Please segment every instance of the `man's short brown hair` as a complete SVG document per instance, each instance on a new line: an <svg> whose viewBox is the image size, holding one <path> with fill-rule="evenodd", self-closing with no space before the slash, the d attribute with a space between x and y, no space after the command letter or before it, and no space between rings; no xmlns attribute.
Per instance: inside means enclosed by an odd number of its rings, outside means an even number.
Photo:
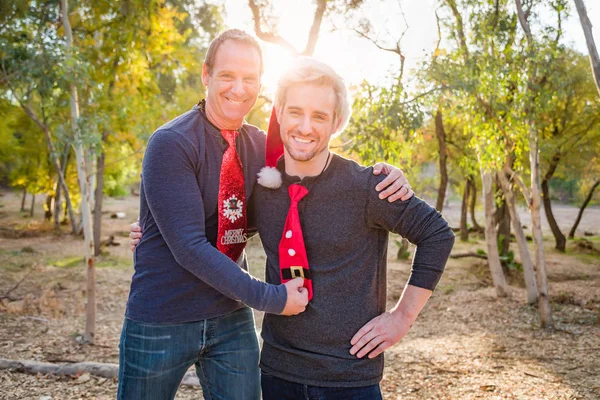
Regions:
<svg viewBox="0 0 600 400"><path fill-rule="evenodd" d="M217 51L221 44L227 40L233 40L247 44L253 47L258 51L260 59L260 76L262 76L264 70L262 49L256 38L250 34L240 29L230 29L223 32L212 41L207 52L204 62L207 68L208 73L211 75Z"/></svg>

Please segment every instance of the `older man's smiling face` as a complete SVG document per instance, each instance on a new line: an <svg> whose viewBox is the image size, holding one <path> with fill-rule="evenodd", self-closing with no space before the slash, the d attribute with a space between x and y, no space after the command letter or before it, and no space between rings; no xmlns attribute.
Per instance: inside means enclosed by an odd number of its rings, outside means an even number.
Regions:
<svg viewBox="0 0 600 400"><path fill-rule="evenodd" d="M261 65L260 54L255 48L248 44L233 40L226 40L219 47L216 53L212 70L209 74L206 66L203 67L202 80L207 89L206 106L206 112L209 120L219 128L235 130L240 128L244 119L255 104L261 88L260 75Z"/></svg>

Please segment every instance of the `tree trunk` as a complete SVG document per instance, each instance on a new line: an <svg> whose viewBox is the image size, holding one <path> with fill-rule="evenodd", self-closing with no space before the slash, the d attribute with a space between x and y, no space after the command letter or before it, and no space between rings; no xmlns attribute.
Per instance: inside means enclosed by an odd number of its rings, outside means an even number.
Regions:
<svg viewBox="0 0 600 400"><path fill-rule="evenodd" d="M62 210L61 187L61 186L57 181L55 190L54 213L54 229L56 233L60 233L60 215Z"/></svg>
<svg viewBox="0 0 600 400"><path fill-rule="evenodd" d="M496 199L496 209L494 216L495 223L498 240L499 254L501 258L501 263L503 271L505 275L509 274L507 258L510 250L510 214L507 208L506 200L502 196L501 187L496 177L496 185L495 198L500 200L500 204Z"/></svg>
<svg viewBox="0 0 600 400"><path fill-rule="evenodd" d="M103 197L104 175L105 153L101 148L101 152L97 159L96 181L94 215L94 233L93 231L95 250L95 257L101 254L101 234L102 212ZM106 142L107 134L105 131L102 135L102 143Z"/></svg>
<svg viewBox="0 0 600 400"><path fill-rule="evenodd" d="M25 212L25 207L27 191L26 187L23 187L23 191L21 203L21 208L20 210L21 212Z"/></svg>
<svg viewBox="0 0 600 400"><path fill-rule="evenodd" d="M408 250L409 244L408 240L404 238L401 238L400 243L400 245L397 254L397 260L402 260L407 258L405 255L406 251Z"/></svg>
<svg viewBox="0 0 600 400"><path fill-rule="evenodd" d="M592 30L592 25L587 15L587 12L583 0L574 0L586 41L586 44L588 48L592 72L597 88L600 94L600 58L594 40Z"/></svg>
<svg viewBox="0 0 600 400"><path fill-rule="evenodd" d="M66 220L68 213L68 217L70 220L72 229L71 233L74 235L77 235L78 229L78 223L72 204L70 197L70 193L64 191L64 185L63 187L62 193L65 199L65 214L62 220ZM62 177L66 177L69 164L70 156L71 145L66 143L63 153L63 161L59 170Z"/></svg>
<svg viewBox="0 0 600 400"><path fill-rule="evenodd" d="M95 193L96 185L97 162L97 158L95 155L94 150L92 146L87 146L89 147L84 147L85 160L84 164L86 167L85 173L88 178L88 181L90 193ZM90 210L94 211L95 207L95 195L90 197Z"/></svg>
<svg viewBox="0 0 600 400"><path fill-rule="evenodd" d="M47 195L46 198L45 204L44 217L47 221L51 221L53 216L54 196L50 195Z"/></svg>
<svg viewBox="0 0 600 400"><path fill-rule="evenodd" d="M439 147L439 158L440 178L440 182L438 190L438 195L436 205L436 209L440 212L442 212L444 202L448 183L447 160L447 155L446 136L443 124L443 119L441 111L438 109L435 119L435 129Z"/></svg>
<svg viewBox="0 0 600 400"><path fill-rule="evenodd" d="M34 216L35 202L36 195L33 193L32 192L32 197L30 209L30 217L32 217Z"/></svg>
<svg viewBox="0 0 600 400"><path fill-rule="evenodd" d="M531 183L531 200L530 205L533 237L536 249L536 268L538 291L538 305L540 316L540 323L542 328L551 328L553 324L551 310L549 300L548 286L543 239L541 226L540 207L541 200L540 191L539 145L537 133L534 126L530 122L529 131Z"/></svg>
<svg viewBox="0 0 600 400"><path fill-rule="evenodd" d="M65 197L70 218L72 222L72 232L75 233L76 229L74 215L69 194L69 191L64 178L64 174L61 174L61 169L59 164L55 155L55 150L50 135L50 129L35 113L32 109L19 98L15 96L21 107L28 116L41 128L44 133L49 152L51 158L52 164L57 172Z"/></svg>
<svg viewBox="0 0 600 400"><path fill-rule="evenodd" d="M43 130L50 155L52 159L52 163L57 173L64 194L68 212L72 227L73 234L75 234L77 228L71 201L70 198L68 187L65 181L65 174L61 172L61 168L57 160L56 156L54 156L55 150L50 135L50 130L27 105L20 103L22 108L39 127Z"/></svg>
<svg viewBox="0 0 600 400"><path fill-rule="evenodd" d="M469 208L471 220L473 226L476 231L481 232L483 231L483 228L478 224L476 219L475 212L477 196L477 187L474 176L470 176L469 179L470 188L470 192L471 198Z"/></svg>
<svg viewBox="0 0 600 400"><path fill-rule="evenodd" d="M561 159L560 152L557 151L553 156L550 161L548 170L544 176L541 183L542 193L542 199L547 219L550 227L555 239L555 248L561 252L565 252L566 244L566 238L562 233L553 215L550 196L549 193L549 182L556 170Z"/></svg>
<svg viewBox="0 0 600 400"><path fill-rule="evenodd" d="M465 185L461 207L460 231L460 240L464 242L468 241L467 215L468 210L469 196L469 188L470 186L469 179L468 176L465 182Z"/></svg>
<svg viewBox="0 0 600 400"><path fill-rule="evenodd" d="M531 182L531 193L528 199L532 224L532 230L536 251L536 275L538 287L538 306L540 317L541 328L551 328L553 324L549 299L544 247L541 227L540 208L541 199L540 186L539 148L538 135L533 118L529 117L527 120L528 130ZM536 65L530 57L527 67L528 75L527 93L529 98L525 111L526 116L533 115L533 107L536 102L536 94L541 90L532 84L539 79ZM519 22L525 33L528 45L528 52L531 58L536 51L534 39L527 19L529 14L524 12L521 0L515 0Z"/></svg>
<svg viewBox="0 0 600 400"><path fill-rule="evenodd" d="M66 205L66 209L68 213L71 224L71 230L73 234L76 234L77 228L77 223L76 219L75 214L68 189L65 179L65 173L61 174L61 170L60 166L55 161L55 168L57 171L59 178L60 183L61 181L62 190L65 200ZM66 172L66 164L62 169L62 170Z"/></svg>
<svg viewBox="0 0 600 400"><path fill-rule="evenodd" d="M497 226L497 230L499 241L499 251L501 256L505 256L509 253L510 239L510 214L507 208L506 200L502 198L500 205L497 205L495 215L495 219ZM501 195L502 188L499 182L496 183L497 189L497 194Z"/></svg>
<svg viewBox="0 0 600 400"><path fill-rule="evenodd" d="M585 209L591 200L594 192L596 188L600 185L600 180L597 180L592 187L589 192L586 198L579 211L578 215L574 224L570 231L569 236L570 239L573 239L577 228L580 222L583 213Z"/></svg>
<svg viewBox="0 0 600 400"><path fill-rule="evenodd" d="M516 205L514 194L504 172L500 171L498 174L499 181L503 190L510 215L516 240L519 250L520 257L523 268L527 294L527 304L534 304L537 299L537 285L535 275L535 270L527 244L526 237L524 233Z"/></svg>
<svg viewBox="0 0 600 400"><path fill-rule="evenodd" d="M74 82L70 82L70 91L71 124L75 135L75 149L81 198L81 204L80 208L82 217L82 222L84 233L84 246L87 271L87 290L86 323L84 339L87 343L94 343L95 329L95 319L96 309L95 298L96 290L95 286L94 245L90 204L92 203L92 196L90 184L90 176L86 173L87 169L85 164L86 156L81 132L78 128L79 111L77 87ZM73 46L73 42L70 23L68 17L68 9L67 0L61 0L62 18L66 37L67 51L70 52Z"/></svg>
<svg viewBox="0 0 600 400"><path fill-rule="evenodd" d="M323 16L326 10L327 6L327 0L317 0L317 8L313 17L313 23L310 30L309 36L306 47L302 54L308 56L313 56L319 36L320 29L322 22Z"/></svg>
<svg viewBox="0 0 600 400"><path fill-rule="evenodd" d="M488 252L487 257L493 283L498 297L503 297L507 296L507 286L506 281L499 258L497 237L494 226L494 195L492 181L492 176L491 172L484 172L482 169L482 177L485 217L485 238Z"/></svg>
<svg viewBox="0 0 600 400"><path fill-rule="evenodd" d="M550 200L548 181L544 179L541 183L543 205L548 222L555 239L555 248L560 251L564 253L566 249L566 238L562 233L553 215L551 204L551 198Z"/></svg>

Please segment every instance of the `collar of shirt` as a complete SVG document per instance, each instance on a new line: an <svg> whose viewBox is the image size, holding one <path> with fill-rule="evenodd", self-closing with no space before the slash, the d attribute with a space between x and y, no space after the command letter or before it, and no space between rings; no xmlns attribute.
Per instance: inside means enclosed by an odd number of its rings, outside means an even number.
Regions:
<svg viewBox="0 0 600 400"><path fill-rule="evenodd" d="M288 175L285 171L285 161L283 155L278 162L277 168L281 173L283 182L288 186L292 184L300 184L306 187L310 190L311 186L315 184L318 181L326 179L334 174L338 164L339 159L338 155L332 152L330 165L320 174L315 176L307 176L303 178L296 176L292 175Z"/></svg>
<svg viewBox="0 0 600 400"><path fill-rule="evenodd" d="M208 118L206 114L205 108L206 100L202 98L195 106L194 104L193 110L197 110L206 122L205 128L206 132L219 139L222 146L224 150L227 146L227 143L225 139L222 135L220 129L211 122ZM239 134L235 144L239 145L239 141L242 134L245 134L245 128L244 126L246 122L244 120L244 124L239 130Z"/></svg>

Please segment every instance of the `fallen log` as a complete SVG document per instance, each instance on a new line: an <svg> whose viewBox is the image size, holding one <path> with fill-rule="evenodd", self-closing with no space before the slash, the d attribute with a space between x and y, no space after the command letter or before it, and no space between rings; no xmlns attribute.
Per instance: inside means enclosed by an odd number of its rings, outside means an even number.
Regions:
<svg viewBox="0 0 600 400"><path fill-rule="evenodd" d="M58 364L26 360L16 360L0 358L0 370L7 369L33 374L49 374L56 375L79 376L84 373L90 373L88 374L107 378L118 378L118 365L114 364L91 362L64 363ZM188 371L185 375L181 383L182 385L191 386L200 386L197 376L192 371Z"/></svg>
<svg viewBox="0 0 600 400"><path fill-rule="evenodd" d="M450 258L456 259L461 258L471 257L483 259L487 260L487 256L485 255L480 254L472 252L468 252L470 253L466 253L452 254L451 253Z"/></svg>

